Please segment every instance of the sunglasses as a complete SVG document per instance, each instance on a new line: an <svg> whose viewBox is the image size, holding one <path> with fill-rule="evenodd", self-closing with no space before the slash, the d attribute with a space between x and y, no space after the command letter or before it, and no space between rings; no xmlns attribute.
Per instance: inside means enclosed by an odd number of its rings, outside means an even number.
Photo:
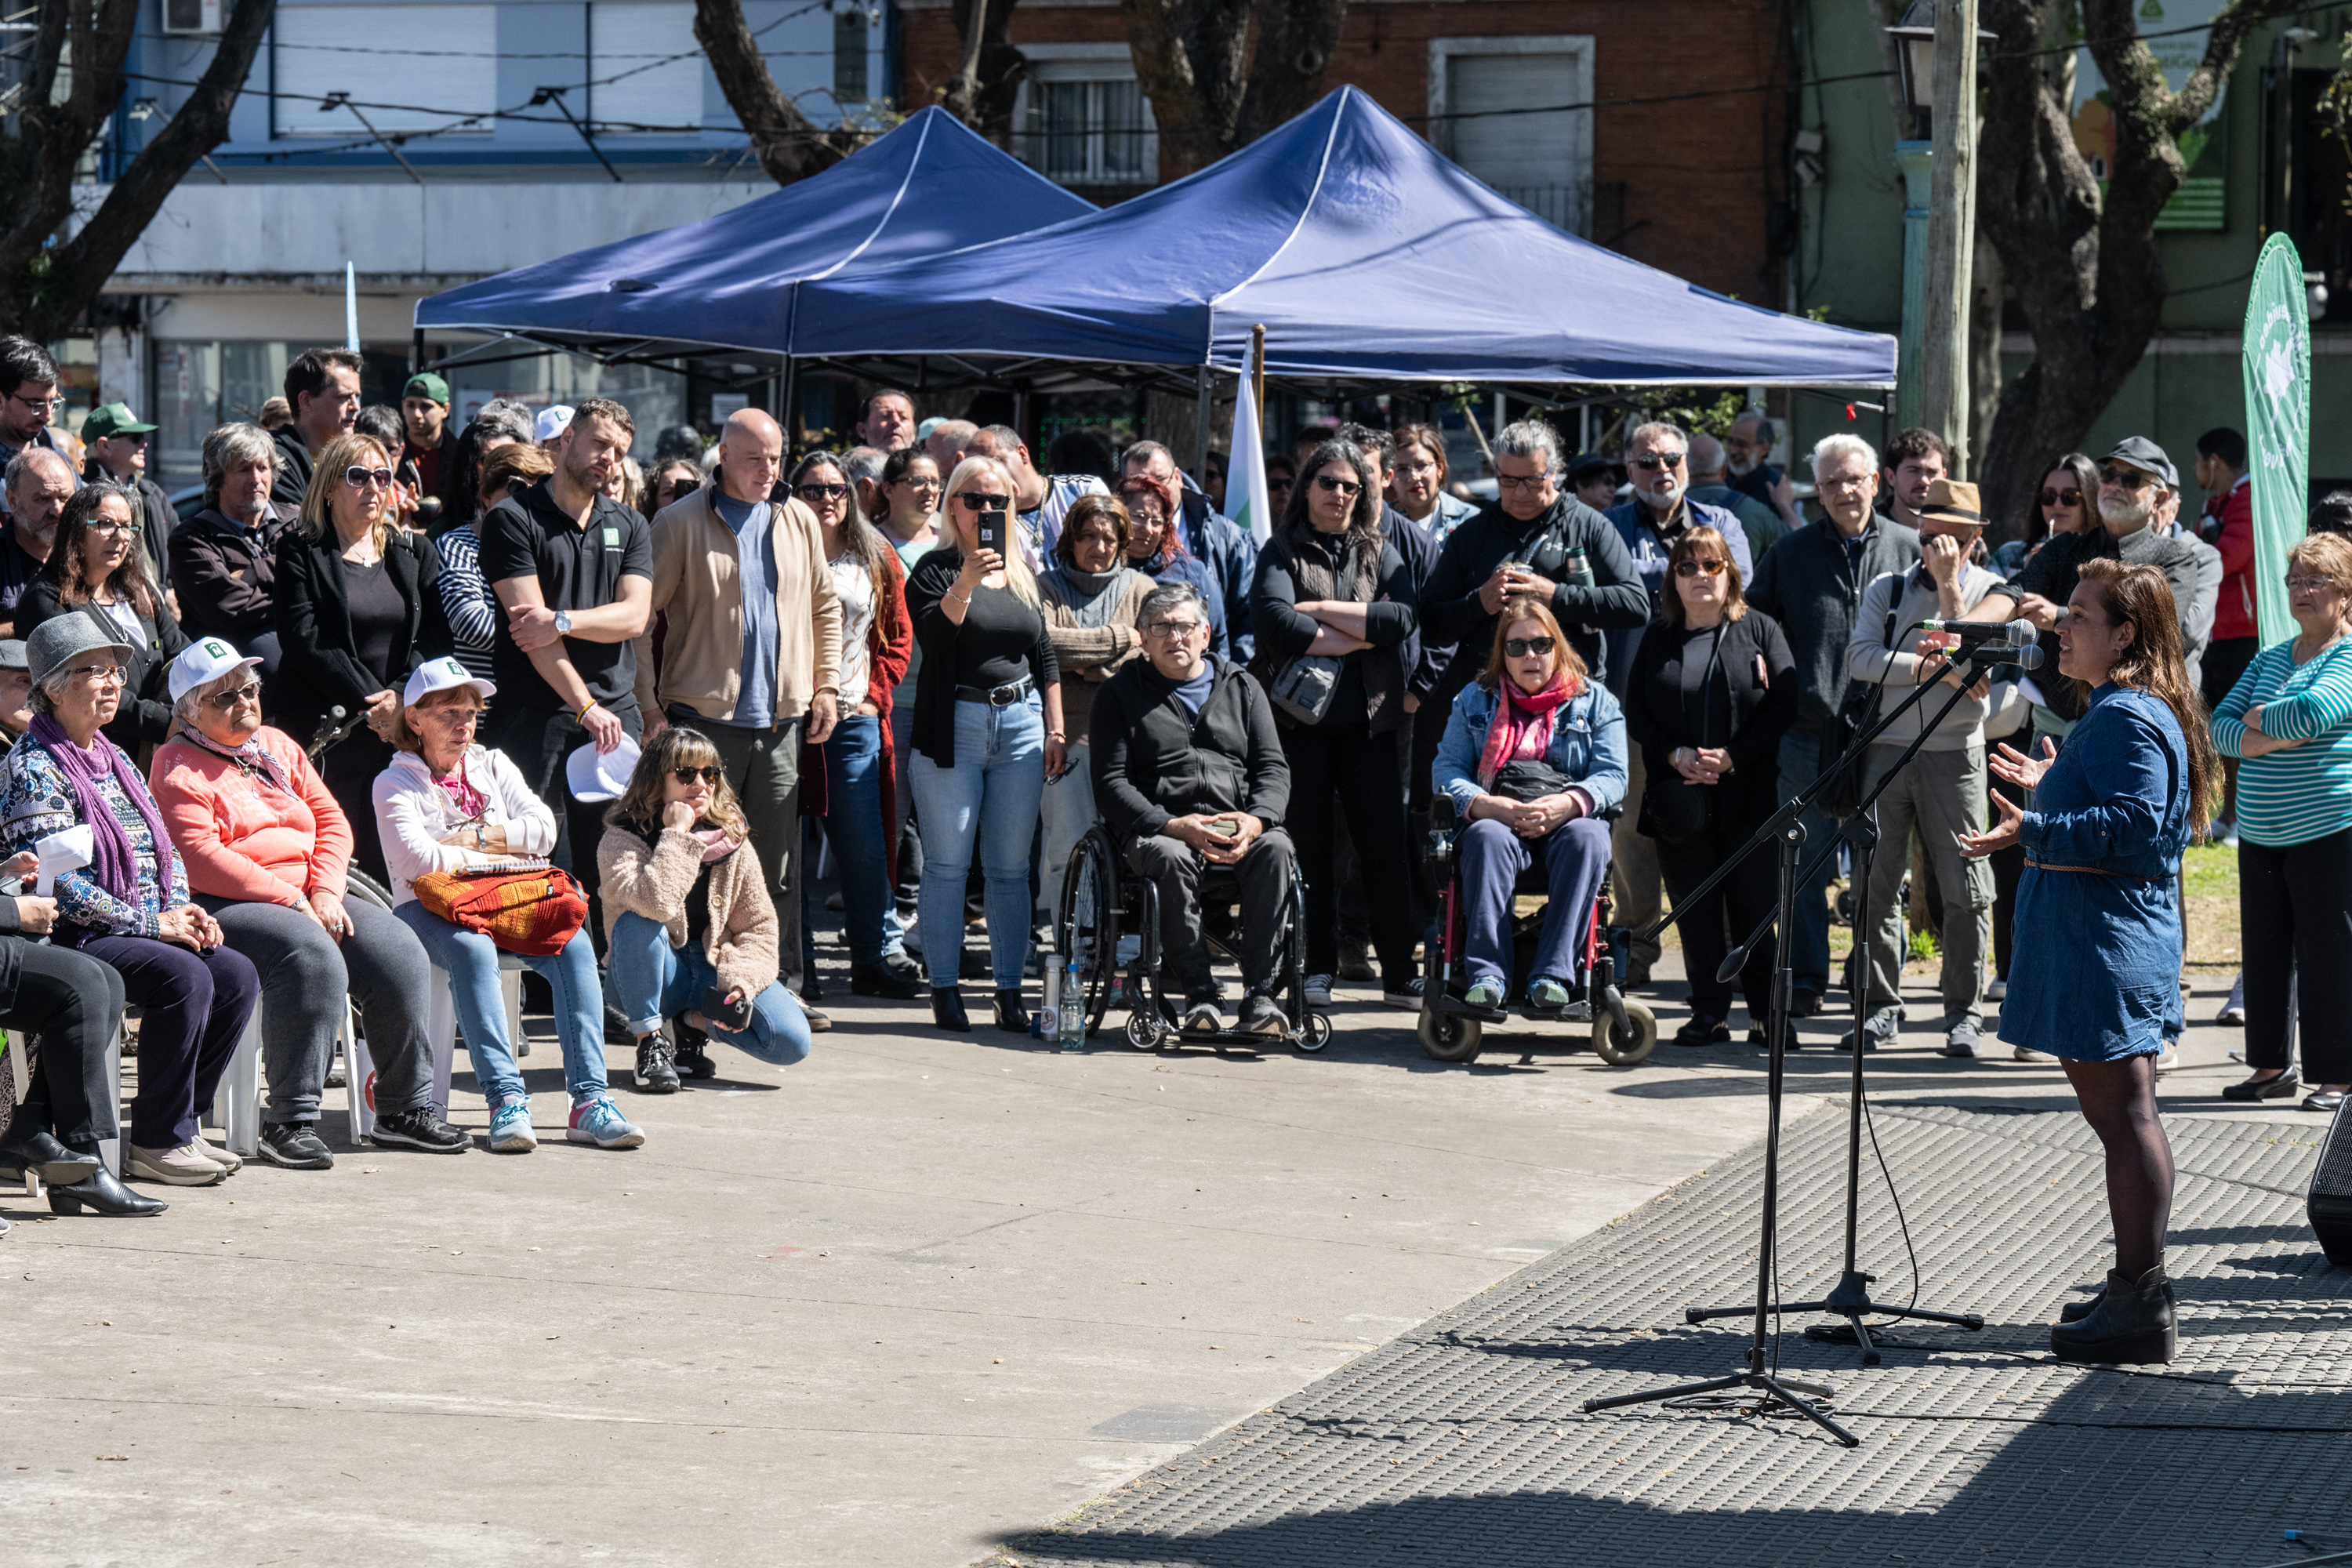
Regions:
<svg viewBox="0 0 2352 1568"><path fill-rule="evenodd" d="M723 778L723 769L716 765L699 767L683 766L670 770L674 777L680 784L690 785L698 778L704 782L714 786L718 785Z"/></svg>
<svg viewBox="0 0 2352 1568"><path fill-rule="evenodd" d="M1538 474L1531 476L1499 475L1497 480L1498 489L1519 490L1538 490L1550 479L1550 474Z"/></svg>
<svg viewBox="0 0 2352 1568"><path fill-rule="evenodd" d="M1720 560L1685 559L1675 563L1675 575L1684 578L1695 578L1703 574L1711 577L1722 574L1726 563Z"/></svg>
<svg viewBox="0 0 2352 1568"><path fill-rule="evenodd" d="M1627 459L1630 467L1646 471L1678 467L1684 460L1684 454L1678 452L1656 454Z"/></svg>
<svg viewBox="0 0 2352 1568"><path fill-rule="evenodd" d="M1556 647L1556 640L1548 635L1530 638L1511 638L1505 641L1503 647L1506 657L1516 658L1529 656L1549 656Z"/></svg>
<svg viewBox="0 0 2352 1568"><path fill-rule="evenodd" d="M958 498L966 510L974 512L989 510L1003 510L1009 505L1011 498L1003 494L966 491L960 494Z"/></svg>
<svg viewBox="0 0 2352 1568"><path fill-rule="evenodd" d="M2084 499L2081 489L2070 488L2062 490L2058 489L2043 489L2039 493L2039 503L2044 507L2053 507L2061 504L2070 507L2081 506Z"/></svg>
<svg viewBox="0 0 2352 1568"><path fill-rule="evenodd" d="M796 492L802 499L809 500L839 499L848 494L849 487L845 483L809 482L799 486Z"/></svg>
<svg viewBox="0 0 2352 1568"><path fill-rule="evenodd" d="M394 471L388 468L371 468L362 466L354 465L345 468L342 478L345 483L355 489L365 489L372 485L377 488L390 488L394 479Z"/></svg>
<svg viewBox="0 0 2352 1568"><path fill-rule="evenodd" d="M2139 490L2155 482L2154 476L2133 469L2108 467L2099 470L2102 484L2129 490Z"/></svg>
<svg viewBox="0 0 2352 1568"><path fill-rule="evenodd" d="M250 681L246 684L231 690L209 696L204 699L206 704L226 712L249 699L257 701L263 689L258 681Z"/></svg>
<svg viewBox="0 0 2352 1568"><path fill-rule="evenodd" d="M1328 475L1318 475L1315 481L1318 489L1328 493L1338 493L1351 497L1360 494L1363 487L1358 482L1340 479Z"/></svg>

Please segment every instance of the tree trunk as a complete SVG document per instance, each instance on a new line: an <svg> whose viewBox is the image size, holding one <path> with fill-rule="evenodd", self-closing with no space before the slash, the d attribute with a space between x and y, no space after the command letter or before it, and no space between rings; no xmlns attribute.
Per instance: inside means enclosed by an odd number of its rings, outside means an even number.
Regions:
<svg viewBox="0 0 2352 1568"><path fill-rule="evenodd" d="M1975 239L1971 273L1971 296L1968 353L1969 401L1968 415L1969 447L1975 476L1981 485L1984 473L1983 456L1989 448L2002 382L2000 345L2006 289L1999 253L1984 237L1980 226Z"/></svg>
<svg viewBox="0 0 2352 1568"><path fill-rule="evenodd" d="M1211 164L1307 108L1319 96L1346 9L1346 0L1287 0L1258 5L1251 0L1122 0L1139 83L1152 105L1166 171L1177 178Z"/></svg>
<svg viewBox="0 0 2352 1568"><path fill-rule="evenodd" d="M857 149L860 140L856 133L843 129L824 131L803 115L778 88L744 16L740 0L696 0L694 33L709 60L721 91L744 130L755 156L771 177L782 186L819 172Z"/></svg>
<svg viewBox="0 0 2352 1568"><path fill-rule="evenodd" d="M1262 10L1247 90L1243 106L1241 132L1235 148L1310 108L1324 93L1326 74L1345 16L1347 0L1277 0Z"/></svg>
<svg viewBox="0 0 2352 1568"><path fill-rule="evenodd" d="M1027 59L1009 39L1010 18L1016 0L956 0L953 13L965 66L941 96L942 107L1001 146L1009 144L1019 89L1027 74ZM972 34L972 15L977 8L982 20L977 38Z"/></svg>

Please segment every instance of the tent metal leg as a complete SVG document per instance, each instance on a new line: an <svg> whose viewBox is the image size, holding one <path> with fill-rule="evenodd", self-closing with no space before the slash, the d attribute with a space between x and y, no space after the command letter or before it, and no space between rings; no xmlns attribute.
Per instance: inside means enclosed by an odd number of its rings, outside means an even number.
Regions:
<svg viewBox="0 0 2352 1568"><path fill-rule="evenodd" d="M1196 388L1196 435L1192 472L1196 483L1205 483L1206 462L1210 447L1210 423L1212 405L1212 383L1210 367L1205 363L1197 369Z"/></svg>

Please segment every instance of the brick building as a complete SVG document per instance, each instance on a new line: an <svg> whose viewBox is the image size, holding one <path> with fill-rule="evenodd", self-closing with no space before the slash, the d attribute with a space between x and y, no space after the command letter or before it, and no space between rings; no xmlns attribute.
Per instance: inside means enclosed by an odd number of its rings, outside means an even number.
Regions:
<svg viewBox="0 0 2352 1568"><path fill-rule="evenodd" d="M1783 307L1790 5L1773 0L1356 0L1326 77L1328 86L1356 85L1490 184L1564 227L1706 288ZM1031 63L1016 117L1013 152L1097 202L1115 201L1165 178L1148 104L1137 89L1121 10L1100 0L1020 0L1010 32ZM909 109L929 102L960 66L961 49L946 0L899 0L899 102ZM1516 112L1598 101L1592 110L1540 112ZM1612 100L1670 98L1677 102L1625 103Z"/></svg>

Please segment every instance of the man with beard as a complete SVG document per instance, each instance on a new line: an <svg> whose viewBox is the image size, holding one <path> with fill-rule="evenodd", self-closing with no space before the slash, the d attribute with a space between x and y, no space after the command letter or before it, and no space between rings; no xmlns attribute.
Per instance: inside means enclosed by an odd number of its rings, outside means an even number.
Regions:
<svg viewBox="0 0 2352 1568"><path fill-rule="evenodd" d="M2160 447L2147 437L2135 436L2119 443L2102 463L2096 509L2103 527L2082 533L2053 535L2028 563L2018 584L2023 591L2017 613L2040 627L2045 671L2057 668L2056 626L2079 579L2082 563L2098 557L2151 565L2163 573L2172 592L2185 643L2190 639L2198 595L2200 555L2191 542L2152 527L2162 502L2179 486L2175 466ZM2061 725L2045 730L2037 717L2037 733L2060 732L2082 716L2084 703L2067 680L2041 679L2036 683Z"/></svg>
<svg viewBox="0 0 2352 1568"><path fill-rule="evenodd" d="M1731 488L1779 513L1788 531L1802 526L1803 520L1797 507L1793 485L1785 475L1767 460L1778 437L1773 422L1759 412L1750 410L1734 421L1722 443Z"/></svg>

